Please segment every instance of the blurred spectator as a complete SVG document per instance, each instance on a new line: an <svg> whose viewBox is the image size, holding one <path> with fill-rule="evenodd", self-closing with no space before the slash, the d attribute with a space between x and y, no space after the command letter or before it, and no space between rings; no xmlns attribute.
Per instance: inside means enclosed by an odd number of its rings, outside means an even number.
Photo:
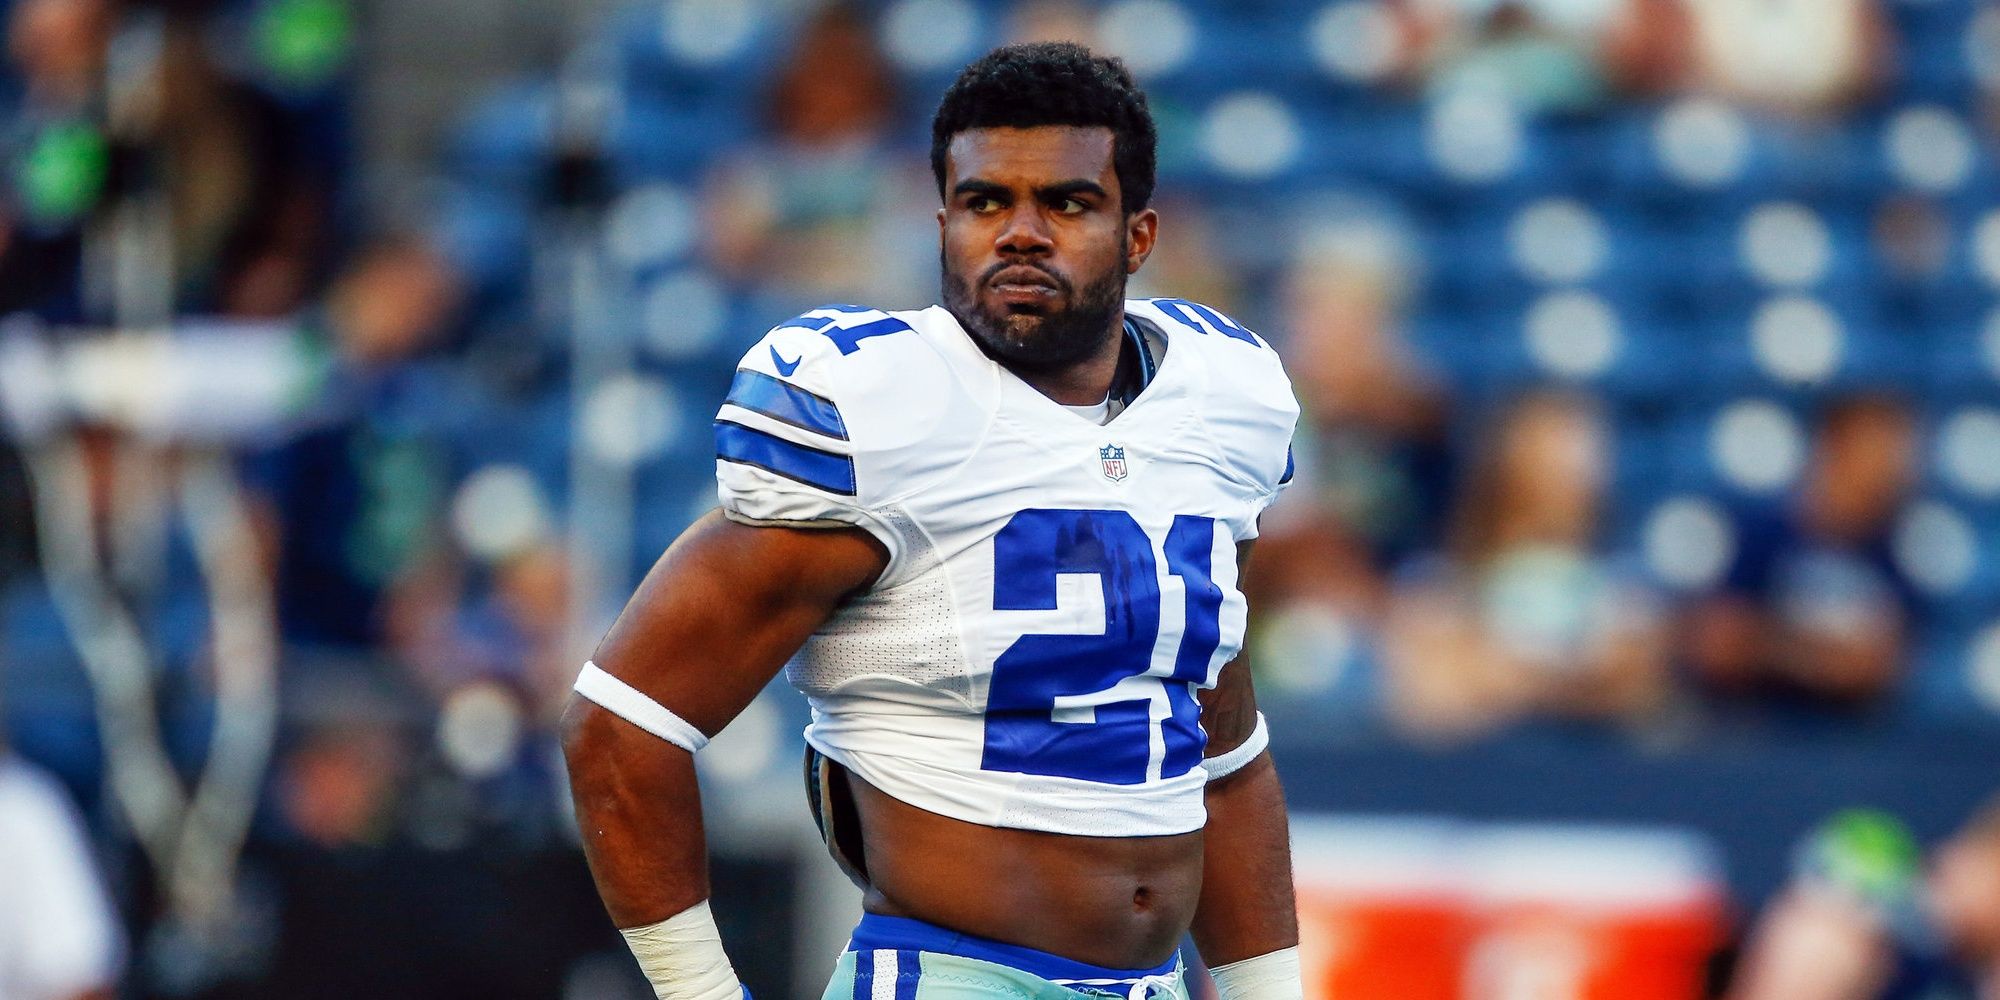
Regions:
<svg viewBox="0 0 2000 1000"><path fill-rule="evenodd" d="M359 721L310 733L283 758L277 772L283 816L291 831L317 849L328 852L382 845L390 838L410 750L388 726Z"/></svg>
<svg viewBox="0 0 2000 1000"><path fill-rule="evenodd" d="M1306 239L1284 277L1279 341L1305 412L1294 445L1295 483L1264 520L1246 591L1260 611L1256 623L1276 657L1259 658L1267 669L1280 669L1275 660L1301 661L1317 654L1313 642L1289 633L1369 636L1381 617L1386 578L1406 559L1440 544L1450 489L1449 402L1400 338L1409 264L1397 232L1381 220L1365 216L1326 223Z"/></svg>
<svg viewBox="0 0 2000 1000"><path fill-rule="evenodd" d="M1874 0L1484 0L1468 3L1411 1L1404 9L1424 47L1427 72L1434 90L1476 89L1507 98L1526 110L1572 111L1595 107L1614 94L1649 95L1683 84L1743 103L1811 115L1836 110L1863 96L1884 77L1888 24Z"/></svg>
<svg viewBox="0 0 2000 1000"><path fill-rule="evenodd" d="M17 219L31 224L0 245L0 270L46 294L53 283L76 280L61 254L78 238L80 225L110 197L161 196L169 238L170 258L158 262L179 311L251 317L278 317L300 308L317 278L331 234L329 166L306 159L295 124L273 100L224 72L208 49L207 22L195 11L174 9L158 34L155 61L124 59L113 69L106 58L122 6L109 0L24 0L10 22L8 54L24 79L23 106L9 143L15 165ZM20 288L1 307L32 305L39 296ZM134 44L132 53L156 51Z"/></svg>
<svg viewBox="0 0 2000 1000"><path fill-rule="evenodd" d="M109 147L102 128L101 94L107 49L116 18L112 0L21 0L6 14L6 55L20 82L19 106L7 108L0 143L9 176L5 199L0 199L0 314L27 308L46 310L52 316L69 320L75 311L81 246L81 222L103 195L110 170Z"/></svg>
<svg viewBox="0 0 2000 1000"><path fill-rule="evenodd" d="M1603 720L1638 720L1660 706L1666 693L1666 642L1653 597L1598 543L1597 532L1610 460L1604 418L1592 404L1578 398L1547 394L1525 397L1504 414L1459 502L1450 549L1428 565L1415 566L1395 593L1386 624L1390 710L1412 733L1437 737L1477 732L1530 712Z"/></svg>
<svg viewBox="0 0 2000 1000"><path fill-rule="evenodd" d="M1601 44L1621 5L1615 0L1592 3L1551 4L1519 0L1500 0L1455 10L1434 38L1428 58L1431 89L1450 92L1474 90L1505 99L1524 111L1574 111L1594 106L1609 96L1611 83L1599 53Z"/></svg>
<svg viewBox="0 0 2000 1000"><path fill-rule="evenodd" d="M0 857L0 996L12 1000L111 1000L123 963L122 934L96 871L88 837L68 798L52 779L0 746Z"/></svg>
<svg viewBox="0 0 2000 1000"><path fill-rule="evenodd" d="M114 0L18 0L10 13L7 50L12 65L23 81L23 102L33 105L80 111L93 100L101 85L107 45L115 22L116 6Z"/></svg>
<svg viewBox="0 0 2000 1000"><path fill-rule="evenodd" d="M328 192L332 183L319 166L298 156L303 146L282 109L256 89L224 74L206 47L203 23L190 17L170 22L161 64L158 118L152 141L158 143L173 226L176 275L184 310L256 317L285 316L303 305L321 266L330 238Z"/></svg>
<svg viewBox="0 0 2000 1000"><path fill-rule="evenodd" d="M391 235L365 248L336 282L323 310L306 318L307 337L328 355L328 374L308 428L253 460L250 470L266 504L266 522L273 536L281 627L288 641L363 646L382 637L383 594L434 542L445 486L436 410L443 404L436 374L413 363L451 319L458 296L457 280L438 254L418 239Z"/></svg>
<svg viewBox="0 0 2000 1000"><path fill-rule="evenodd" d="M1408 0L1393 7L1404 45L1435 91L1472 90L1507 100L1523 111L1575 112L1595 109L1614 96L1653 96L1683 82L1688 59L1687 20L1679 0Z"/></svg>
<svg viewBox="0 0 2000 1000"><path fill-rule="evenodd" d="M547 798L485 801L473 786L442 773L392 706L363 702L337 709L301 738L280 764L277 798L290 838L258 846L252 863L269 868L276 897L270 923L275 947L259 979L219 996L392 1000L541 1000L565 996L628 996L622 992L566 993L561 982L580 956L603 949L609 930L581 872L581 860L542 837L522 836L519 827L547 826Z"/></svg>
<svg viewBox="0 0 2000 1000"><path fill-rule="evenodd" d="M1915 871L1915 849L1898 823L1884 816L1856 812L1838 817L1816 833L1803 852L1801 869L1791 885L1772 903L1749 934L1728 1000L1989 1000L2000 995L2000 801L1990 805L1933 853L1926 871Z"/></svg>
<svg viewBox="0 0 2000 1000"><path fill-rule="evenodd" d="M1681 0L1686 12L1692 69L1699 88L1730 99L1796 113L1828 113L1850 104L1880 82L1886 68L1889 28L1880 4L1872 0Z"/></svg>
<svg viewBox="0 0 2000 1000"><path fill-rule="evenodd" d="M1241 273L1229 258L1228 250L1233 234L1206 201L1170 194L1156 194L1154 204L1163 218L1172 218L1174 239L1158 241L1143 270L1130 278L1128 297L1171 296L1201 302L1236 317L1252 302L1247 299Z"/></svg>
<svg viewBox="0 0 2000 1000"><path fill-rule="evenodd" d="M897 109L894 75L858 9L837 3L818 12L802 28L790 58L777 71L765 106L770 133L766 139L725 158L714 173L708 197L710 252L714 265L727 274L777 296L809 302L858 301L886 307L915 307L928 300L932 290L935 236L927 213L911 210L912 198L934 189L925 164L892 149L887 133Z"/></svg>
<svg viewBox="0 0 2000 1000"><path fill-rule="evenodd" d="M544 544L514 557L500 571L493 602L500 633L518 666L515 674L534 697L535 706L552 722L560 710L562 698L573 683L579 660L589 651L569 649L571 619L568 551L560 545Z"/></svg>
<svg viewBox="0 0 2000 1000"><path fill-rule="evenodd" d="M1863 396L1834 403L1821 420L1809 469L1797 494L1781 506L1739 511L1734 531L1735 555L1718 589L1696 601L1683 626L1685 655L1709 690L1727 695L1756 695L1838 705L1862 705L1884 694L1898 679L1918 593L1893 556L1891 535L1913 485L1917 444L1914 418L1906 406L1888 397Z"/></svg>
<svg viewBox="0 0 2000 1000"><path fill-rule="evenodd" d="M1274 513L1278 527L1298 521L1316 521L1347 535L1361 547L1363 560L1377 572L1389 572L1404 558L1442 543L1451 479L1449 437L1452 403L1402 337L1410 267L1401 233L1385 222L1368 219L1323 228L1307 240L1285 275L1282 291L1287 366L1305 411L1295 457L1302 481L1291 504Z"/></svg>
<svg viewBox="0 0 2000 1000"><path fill-rule="evenodd" d="M1088 5L1070 0L1033 0L1011 6L1002 33L1007 44L1064 41L1096 46L1096 22Z"/></svg>
<svg viewBox="0 0 2000 1000"><path fill-rule="evenodd" d="M1901 194L1884 200L1876 209L1872 218L1872 241L1890 288L1916 286L1936 279L1945 272L1952 258L1954 236L1950 217L1933 201L1913 195Z"/></svg>
<svg viewBox="0 0 2000 1000"><path fill-rule="evenodd" d="M527 693L532 721L553 723L587 650L570 648L569 550L552 540L540 539L502 557L492 569L490 584L483 595L469 587L466 572L441 560L425 566L397 588L391 612L395 617L393 642L422 685L440 702L466 683L495 679L505 680Z"/></svg>

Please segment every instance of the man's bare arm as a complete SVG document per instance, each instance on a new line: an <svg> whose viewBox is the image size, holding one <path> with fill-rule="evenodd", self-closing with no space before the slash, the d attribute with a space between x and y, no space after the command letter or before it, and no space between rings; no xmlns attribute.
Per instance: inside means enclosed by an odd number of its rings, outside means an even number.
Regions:
<svg viewBox="0 0 2000 1000"><path fill-rule="evenodd" d="M1299 943L1287 815L1280 779L1268 753L1259 753L1248 763L1207 785L1203 885L1191 932L1205 962L1213 968L1294 948ZM1240 656L1222 669L1216 688L1201 694L1202 725L1208 736L1207 757L1213 761L1241 747L1256 734L1259 717L1247 658ZM1251 544L1243 543L1238 550L1239 569L1247 562Z"/></svg>
<svg viewBox="0 0 2000 1000"><path fill-rule="evenodd" d="M1268 753L1207 786L1203 887L1191 931L1205 962L1214 967L1297 946L1298 934L1287 817L1281 783ZM1204 729L1208 732L1210 758L1229 752L1251 737L1258 718L1248 665L1240 659L1224 667L1217 687L1202 697Z"/></svg>
<svg viewBox="0 0 2000 1000"><path fill-rule="evenodd" d="M686 531L653 567L596 652L595 664L711 736L740 713L811 634L851 596L874 583L888 561L882 546L860 529L799 529L745 526L713 512ZM700 798L691 754L582 698L573 695L564 718L564 747L586 857L611 918L621 929L653 924L703 902L709 894Z"/></svg>

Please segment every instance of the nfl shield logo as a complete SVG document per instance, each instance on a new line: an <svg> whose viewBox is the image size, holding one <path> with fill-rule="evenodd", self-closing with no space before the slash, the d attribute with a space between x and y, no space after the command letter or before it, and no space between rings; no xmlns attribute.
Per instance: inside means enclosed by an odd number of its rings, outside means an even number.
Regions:
<svg viewBox="0 0 2000 1000"><path fill-rule="evenodd" d="M1128 473L1125 451L1122 446L1107 445L1100 448L1100 456L1103 475L1108 479L1115 482L1124 481Z"/></svg>

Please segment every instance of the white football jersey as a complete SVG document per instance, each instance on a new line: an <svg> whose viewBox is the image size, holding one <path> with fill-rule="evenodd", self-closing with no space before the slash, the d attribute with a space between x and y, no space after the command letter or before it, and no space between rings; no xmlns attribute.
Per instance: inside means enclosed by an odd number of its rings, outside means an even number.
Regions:
<svg viewBox="0 0 2000 1000"><path fill-rule="evenodd" d="M1127 316L1168 344L1154 378L1121 413L1101 425L1062 407L986 356L944 307L904 313L827 306L776 327L745 356L716 422L720 504L738 521L860 525L886 545L891 561L876 586L837 613L799 652L786 671L813 706L809 743L879 789L919 808L974 823L1081 835L1138 836L1183 833L1203 826L1204 744L1195 692L1210 687L1242 643L1247 608L1237 585L1236 545L1255 536L1257 519L1288 479L1297 404L1276 353L1258 337L1209 308L1181 299L1128 300Z"/></svg>

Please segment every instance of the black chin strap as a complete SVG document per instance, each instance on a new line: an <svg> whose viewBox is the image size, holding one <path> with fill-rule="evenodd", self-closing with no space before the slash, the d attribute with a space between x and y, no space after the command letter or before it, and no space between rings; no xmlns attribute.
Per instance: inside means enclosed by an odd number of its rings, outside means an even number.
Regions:
<svg viewBox="0 0 2000 1000"><path fill-rule="evenodd" d="M1144 328L1133 318L1128 315L1123 322L1124 347L1121 351L1119 362L1112 384L1110 398L1123 405L1129 405L1150 383L1158 369L1158 364Z"/></svg>

